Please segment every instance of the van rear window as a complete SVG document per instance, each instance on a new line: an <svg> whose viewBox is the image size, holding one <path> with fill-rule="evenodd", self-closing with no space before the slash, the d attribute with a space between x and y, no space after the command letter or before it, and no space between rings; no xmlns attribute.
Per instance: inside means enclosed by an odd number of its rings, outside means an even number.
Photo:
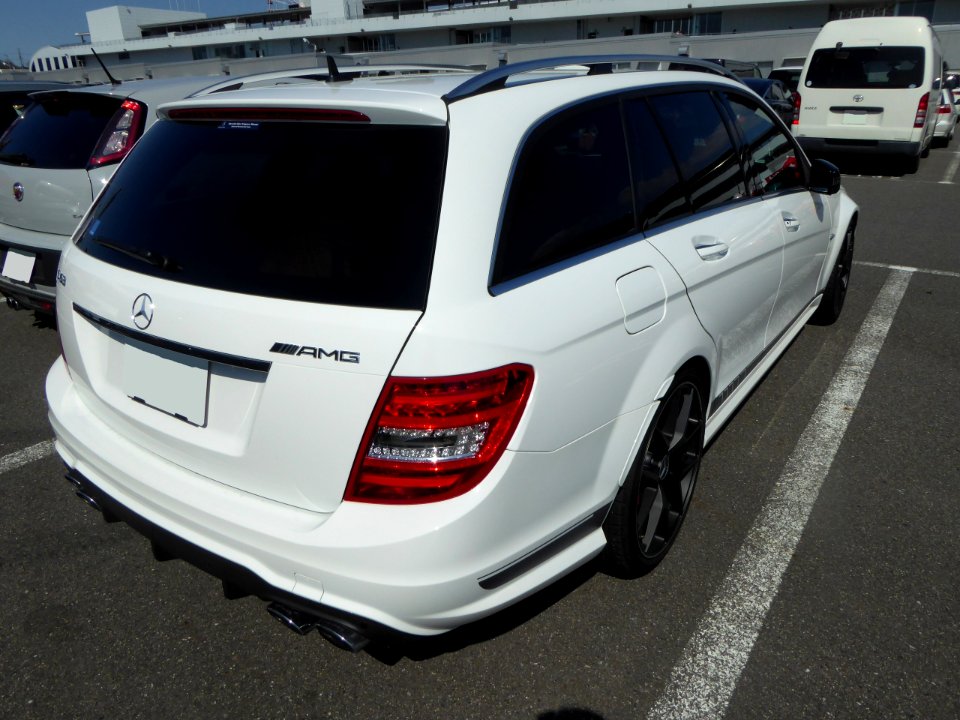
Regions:
<svg viewBox="0 0 960 720"><path fill-rule="evenodd" d="M436 234L447 138L446 128L297 122L160 122L144 135L98 201L76 243L87 253L117 266L174 281L240 293L293 300L355 306L406 309L424 309Z"/></svg>
<svg viewBox="0 0 960 720"><path fill-rule="evenodd" d="M923 85L924 69L924 51L922 47L902 46L884 46L880 47L846 47L819 49L814 52L805 82L805 87L822 88L867 88L890 89L918 88Z"/></svg>

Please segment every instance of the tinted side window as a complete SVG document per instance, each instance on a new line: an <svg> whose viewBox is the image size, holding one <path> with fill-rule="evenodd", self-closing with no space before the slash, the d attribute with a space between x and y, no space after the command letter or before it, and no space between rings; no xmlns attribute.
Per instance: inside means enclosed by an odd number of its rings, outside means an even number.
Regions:
<svg viewBox="0 0 960 720"><path fill-rule="evenodd" d="M609 243L628 235L635 227L625 143L618 103L613 103L569 111L549 121L532 133L521 152L509 192L492 277L493 284L509 280Z"/></svg>
<svg viewBox="0 0 960 720"><path fill-rule="evenodd" d="M734 115L736 125L743 138L751 157L750 170L750 180L755 193L769 194L804 186L804 178L801 165L792 142L760 107L749 100L738 96L728 96L730 107Z"/></svg>
<svg viewBox="0 0 960 720"><path fill-rule="evenodd" d="M718 109L709 93L702 91L652 96L650 102L667 137L687 186L694 211L707 210L745 197L745 183L742 170L729 134Z"/></svg>
<svg viewBox="0 0 960 720"><path fill-rule="evenodd" d="M690 212L684 188L663 136L653 117L645 100L637 99L625 103L625 113L632 169L634 174L635 200L640 229L646 230Z"/></svg>
<svg viewBox="0 0 960 720"><path fill-rule="evenodd" d="M45 97L27 108L22 121L12 126L0 141L0 162L49 169L84 169L104 128L119 106L121 100L92 93L59 93Z"/></svg>

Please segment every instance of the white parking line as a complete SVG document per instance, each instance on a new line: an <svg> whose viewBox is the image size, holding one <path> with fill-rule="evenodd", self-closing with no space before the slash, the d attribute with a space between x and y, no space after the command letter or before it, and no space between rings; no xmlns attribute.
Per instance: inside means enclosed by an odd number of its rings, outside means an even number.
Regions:
<svg viewBox="0 0 960 720"><path fill-rule="evenodd" d="M43 458L53 453L54 449L54 443L51 439L39 443L16 452L0 457L0 474L11 471L29 463Z"/></svg>
<svg viewBox="0 0 960 720"><path fill-rule="evenodd" d="M960 272L947 271L896 265L865 261L854 261L854 265L860 265L870 267L901 271L913 273L927 274L957 278L960 278Z"/></svg>
<svg viewBox="0 0 960 720"><path fill-rule="evenodd" d="M647 716L651 719L714 719L723 716L799 541L804 528L913 273L894 269L889 275L855 339L786 464L782 474L764 504L737 555L730 570L689 642L665 689Z"/></svg>
<svg viewBox="0 0 960 720"><path fill-rule="evenodd" d="M953 179L955 176L960 165L960 151L954 151L954 156L951 162L948 166L943 179L939 184L953 184Z"/></svg>

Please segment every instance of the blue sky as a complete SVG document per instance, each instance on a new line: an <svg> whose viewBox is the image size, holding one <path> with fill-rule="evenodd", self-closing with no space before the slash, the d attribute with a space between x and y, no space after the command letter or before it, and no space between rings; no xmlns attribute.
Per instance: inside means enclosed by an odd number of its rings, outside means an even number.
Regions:
<svg viewBox="0 0 960 720"><path fill-rule="evenodd" d="M268 8L267 0L127 0L123 1L97 0L0 0L0 58L19 62L18 51L23 58L24 63L28 65L33 52L46 45L72 44L80 41L74 33L88 30L85 12L114 5L195 11L199 10L210 17L264 11Z"/></svg>

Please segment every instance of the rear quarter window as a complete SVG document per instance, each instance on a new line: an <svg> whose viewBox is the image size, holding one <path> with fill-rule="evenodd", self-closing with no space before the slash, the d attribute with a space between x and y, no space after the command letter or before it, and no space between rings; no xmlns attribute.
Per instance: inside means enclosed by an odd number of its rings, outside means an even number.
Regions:
<svg viewBox="0 0 960 720"><path fill-rule="evenodd" d="M147 132L118 171L96 205L77 243L84 251L114 265L184 283L245 294L331 304L398 309L424 309L435 240L446 148L446 128L297 122L188 122L160 121Z"/></svg>
<svg viewBox="0 0 960 720"><path fill-rule="evenodd" d="M513 279L610 243L629 235L635 227L627 153L619 106L616 101L567 111L549 120L532 133L521 151L511 184L499 238L492 276L492 285Z"/></svg>

